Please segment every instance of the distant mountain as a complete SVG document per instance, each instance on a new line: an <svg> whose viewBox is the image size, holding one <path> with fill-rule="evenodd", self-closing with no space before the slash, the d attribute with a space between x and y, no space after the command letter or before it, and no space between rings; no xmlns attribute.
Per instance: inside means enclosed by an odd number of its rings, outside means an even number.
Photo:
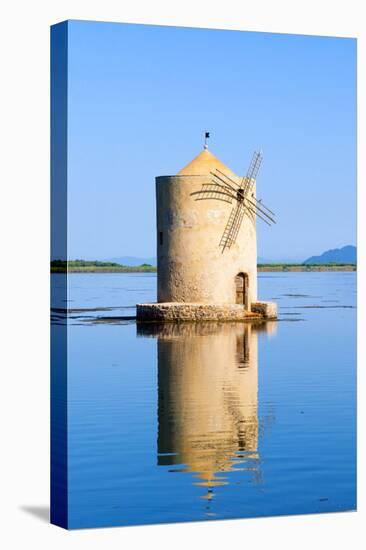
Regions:
<svg viewBox="0 0 366 550"><path fill-rule="evenodd" d="M349 245L342 248L329 250L318 256L312 256L304 261L287 258L275 259L277 260L262 257L258 257L258 263L261 264L293 263L316 264L339 263L344 264L356 264L356 254L357 250L355 246ZM156 257L145 257L124 256L120 257L107 258L103 261L113 262L127 266L138 266L144 264L149 264L155 266L157 265Z"/></svg>
<svg viewBox="0 0 366 550"><path fill-rule="evenodd" d="M329 263L352 264L356 264L357 260L357 250L355 246L351 245L347 245L339 249L333 249L326 251L322 254L318 256L313 256L309 258L302 263L306 264L324 264Z"/></svg>
<svg viewBox="0 0 366 550"><path fill-rule="evenodd" d="M155 257L139 257L123 256L125 257L120 257L108 258L106 261L112 262L120 264L127 266L138 266L144 264L150 264L154 266L158 265L157 264L156 259Z"/></svg>

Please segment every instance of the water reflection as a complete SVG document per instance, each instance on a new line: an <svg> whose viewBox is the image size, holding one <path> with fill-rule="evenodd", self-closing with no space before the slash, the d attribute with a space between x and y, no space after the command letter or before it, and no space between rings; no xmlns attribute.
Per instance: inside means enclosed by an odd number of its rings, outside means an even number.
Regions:
<svg viewBox="0 0 366 550"><path fill-rule="evenodd" d="M157 340L158 358L158 465L182 465L169 472L192 472L196 479L195 484L207 488L203 497L210 500L214 495L214 487L229 484L227 472L245 470L250 472L254 480L260 480L260 465L258 447L258 331L275 332L276 323L251 324L247 323L186 323L182 324L146 325L137 327L139 334L155 336Z"/></svg>
<svg viewBox="0 0 366 550"><path fill-rule="evenodd" d="M142 298L132 290L138 287L145 291L152 280L140 274L72 274L67 278L59 274L52 275L53 285L60 286L60 299L52 299L54 318L52 342L52 521L78 528L237 518L354 510L356 501L355 366L355 308L302 308L317 305L321 294L324 300L339 299L339 305L355 306L356 273L275 273L259 275L262 299L280 298L281 321L277 323L278 335L270 343L260 329L272 332L272 326L256 327L245 325L190 325L139 328L139 333L148 337L136 338L135 324L118 324L114 316L131 315L132 309L106 311L113 306L130 307ZM108 318L102 323L72 318L86 313L97 320L104 312ZM311 296L307 299L281 295L292 293ZM154 301L153 289L143 300ZM157 380L158 373L160 386L159 411ZM289 322L300 316L304 322ZM159 346L159 374L156 369Z"/></svg>

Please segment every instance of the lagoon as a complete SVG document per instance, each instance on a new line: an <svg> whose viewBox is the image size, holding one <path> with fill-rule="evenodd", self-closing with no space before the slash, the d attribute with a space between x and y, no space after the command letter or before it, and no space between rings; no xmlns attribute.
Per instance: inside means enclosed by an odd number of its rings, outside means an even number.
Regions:
<svg viewBox="0 0 366 550"><path fill-rule="evenodd" d="M239 323L213 323L137 327L134 319L136 303L156 300L156 275L152 273L76 273L68 275L68 288L65 294L66 275L52 274L54 290L53 331L67 331L67 378L58 379L57 385L67 384L67 423L68 524L70 528L79 528L205 520L354 510L356 506L356 273L351 272L259 273L259 299L277 301L280 320L262 325Z"/></svg>

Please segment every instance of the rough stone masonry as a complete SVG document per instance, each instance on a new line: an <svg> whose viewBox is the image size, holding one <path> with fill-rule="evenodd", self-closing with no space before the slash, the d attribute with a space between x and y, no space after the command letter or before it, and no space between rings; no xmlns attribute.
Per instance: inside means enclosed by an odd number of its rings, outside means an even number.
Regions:
<svg viewBox="0 0 366 550"><path fill-rule="evenodd" d="M257 245L255 216L247 209L238 224L235 241L224 250L219 244L227 223L235 208L236 200L231 200L225 192L211 192L211 189L223 189L217 186L212 187L212 174L216 174L224 180L226 176L240 188L242 180L206 148L175 176L160 176L156 178L157 244L157 303L137 305L137 320L142 321L183 321L230 320L273 319L278 316L275 303L257 301ZM251 200L255 201L256 186L255 180L251 180Z"/></svg>

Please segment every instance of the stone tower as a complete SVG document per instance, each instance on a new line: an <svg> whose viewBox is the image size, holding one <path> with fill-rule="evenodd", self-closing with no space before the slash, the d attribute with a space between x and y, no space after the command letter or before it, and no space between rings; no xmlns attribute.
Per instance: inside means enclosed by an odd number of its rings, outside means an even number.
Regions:
<svg viewBox="0 0 366 550"><path fill-rule="evenodd" d="M158 304L142 304L137 307L137 320L177 320L242 319L249 316L276 317L276 309L274 304L261 302L257 302L257 262L256 217L252 215L244 215L235 240L230 247L224 249L220 244L228 220L235 207L232 201L227 201L225 196L213 192L212 197L206 193L205 200L201 200L200 193L204 184L211 184L213 172L223 177L227 176L241 187L242 178L238 176L209 151L206 145L199 155L173 176L160 176L156 178L157 250L157 268L158 272L157 293ZM255 197L256 185L253 179L251 194Z"/></svg>
<svg viewBox="0 0 366 550"><path fill-rule="evenodd" d="M250 311L250 305L257 300L257 255L255 218L244 217L235 245L223 252L219 244L232 208L227 202L220 200L195 200L194 192L199 193L203 183L209 182L216 168L239 183L241 179L237 176L208 150L205 149L175 176L161 176L156 178L158 280L158 302L194 302L206 304L228 304L243 303ZM240 296L235 293L241 281L244 288Z"/></svg>

